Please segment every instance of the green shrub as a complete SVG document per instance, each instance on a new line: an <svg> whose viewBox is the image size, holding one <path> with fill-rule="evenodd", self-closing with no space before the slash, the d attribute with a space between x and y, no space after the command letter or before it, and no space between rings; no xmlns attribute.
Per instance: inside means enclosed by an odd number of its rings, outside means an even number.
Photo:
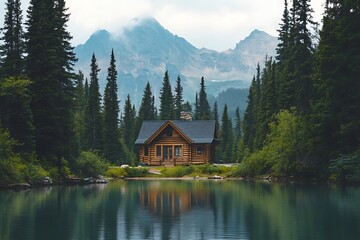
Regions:
<svg viewBox="0 0 360 240"><path fill-rule="evenodd" d="M198 168L201 174L210 174L208 175L217 174L221 174L226 172L227 171L227 167L223 166L219 166L211 164L206 164L198 166Z"/></svg>
<svg viewBox="0 0 360 240"><path fill-rule="evenodd" d="M129 168L125 168L126 174L127 172L127 177L143 177L149 173L148 169L147 168L139 167L127 167Z"/></svg>
<svg viewBox="0 0 360 240"><path fill-rule="evenodd" d="M128 175L125 169L123 168L118 167L114 168L115 167L111 167L106 171L105 176L113 178L118 178L127 177Z"/></svg>
<svg viewBox="0 0 360 240"><path fill-rule="evenodd" d="M194 167L192 166L186 166L188 167L180 166L174 166L176 167L171 167L162 169L161 171L161 175L164 177L182 177L190 174L193 173L194 169Z"/></svg>
<svg viewBox="0 0 360 240"><path fill-rule="evenodd" d="M99 175L103 175L106 171L108 169L108 165L105 162L100 156L93 152L87 152L85 151L80 153L80 156L76 159L75 164L75 173L80 177L96 177Z"/></svg>
<svg viewBox="0 0 360 240"><path fill-rule="evenodd" d="M29 164L25 164L27 165L23 165L22 174L23 179L27 182L35 181L39 181L43 180L46 176L49 176L49 173L40 166L39 165Z"/></svg>

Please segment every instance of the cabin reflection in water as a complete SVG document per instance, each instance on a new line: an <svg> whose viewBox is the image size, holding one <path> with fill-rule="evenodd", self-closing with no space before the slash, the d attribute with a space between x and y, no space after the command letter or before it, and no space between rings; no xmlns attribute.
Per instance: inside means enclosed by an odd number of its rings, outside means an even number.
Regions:
<svg viewBox="0 0 360 240"><path fill-rule="evenodd" d="M170 188L170 184L168 189L164 188L163 184L159 184L159 182L155 182L151 184L146 188L142 189L139 195L140 199L140 205L150 211L154 215L162 216L165 214L170 215L173 217L178 216L191 210L191 208L197 206L206 207L210 207L210 192L205 191L201 190L193 191L188 191L186 188L182 189L174 189Z"/></svg>

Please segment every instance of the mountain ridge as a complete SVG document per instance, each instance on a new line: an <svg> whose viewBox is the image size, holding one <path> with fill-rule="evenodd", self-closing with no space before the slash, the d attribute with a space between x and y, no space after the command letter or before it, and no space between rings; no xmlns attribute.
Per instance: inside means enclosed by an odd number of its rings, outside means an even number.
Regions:
<svg viewBox="0 0 360 240"><path fill-rule="evenodd" d="M158 96L165 70L169 71L171 83L174 88L177 76L180 75L184 89L184 100L194 101L195 92L199 90L200 78L204 76L210 94L214 96L229 88L247 88L255 72L257 63L262 63L266 55L274 56L277 43L277 39L260 30L254 30L248 37L238 42L234 48L220 52L205 48L196 48L184 38L172 33L163 27L155 18L148 17L146 18L136 18L131 21L128 26L125 26L120 34L111 33L104 29L94 32L85 43L75 47L75 53L79 60L75 65L75 70L81 70L89 77L91 56L94 52L101 71L99 75L101 90L105 87L107 70L109 64L111 50L114 49L118 73L119 96L122 101L128 93L137 106L141 100L142 94L147 81L151 83L153 94Z"/></svg>

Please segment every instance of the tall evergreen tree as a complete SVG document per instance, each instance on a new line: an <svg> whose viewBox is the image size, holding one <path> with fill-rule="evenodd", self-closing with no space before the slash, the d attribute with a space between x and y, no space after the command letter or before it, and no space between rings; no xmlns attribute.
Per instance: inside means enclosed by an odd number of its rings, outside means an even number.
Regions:
<svg viewBox="0 0 360 240"><path fill-rule="evenodd" d="M221 130L220 129L218 110L218 105L216 100L213 107L213 112L212 117L215 121L215 126L217 130Z"/></svg>
<svg viewBox="0 0 360 240"><path fill-rule="evenodd" d="M261 95L258 104L257 102L256 123L255 146L257 149L261 149L265 142L266 138L270 131L269 126L270 122L272 122L275 113L277 113L277 106L276 102L277 100L275 82L275 62L273 62L271 58L265 60L265 66L262 72L261 81Z"/></svg>
<svg viewBox="0 0 360 240"><path fill-rule="evenodd" d="M183 102L183 88L181 84L181 79L179 75L176 82L175 92L175 96L174 105L175 103L174 110L174 115L175 119L180 119L181 112L183 109L182 110Z"/></svg>
<svg viewBox="0 0 360 240"><path fill-rule="evenodd" d="M123 115L121 125L121 136L126 146L129 151L133 151L134 147L135 135L134 136L135 128L135 119L136 113L134 107L131 102L130 96L128 95L124 105Z"/></svg>
<svg viewBox="0 0 360 240"><path fill-rule="evenodd" d="M73 147L74 157L78 157L81 151L85 149L86 143L85 134L84 136L85 130L85 111L86 103L84 83L84 75L80 70L79 72L76 79L76 84L75 89L76 87L74 102L75 102L74 107L74 119L73 123L74 123L73 130L74 132Z"/></svg>
<svg viewBox="0 0 360 240"><path fill-rule="evenodd" d="M234 135L235 143L238 143L241 137L242 130L241 127L241 121L242 123L241 119L239 106L238 108L237 106L235 113L235 122Z"/></svg>
<svg viewBox="0 0 360 240"><path fill-rule="evenodd" d="M27 54L26 63L26 72L29 78L33 81L32 88L32 100L31 105L34 116L34 124L36 128L36 152L40 158L49 160L56 164L60 171L62 167L61 158L69 158L71 153L72 123L72 117L73 95L74 91L72 78L75 76L71 73L73 64L76 59L70 44L71 37L69 33L66 29L66 25L70 15L66 13L65 2L60 0L56 1L36 0L31 0L28 12L27 24L26 45Z"/></svg>
<svg viewBox="0 0 360 240"><path fill-rule="evenodd" d="M169 78L168 71L166 71L163 78L162 87L160 91L160 119L165 120L170 120L174 118L174 108L173 103L174 101L172 93L171 86Z"/></svg>
<svg viewBox="0 0 360 240"><path fill-rule="evenodd" d="M4 27L0 29L3 33L3 35L0 39L3 42L0 46L0 82L2 78L13 76L11 77L18 77L24 74L24 34L22 26L22 19L23 19L20 0L7 0L6 5L6 11L4 21Z"/></svg>
<svg viewBox="0 0 360 240"><path fill-rule="evenodd" d="M314 84L316 90L313 101L313 108L312 125L314 128L313 139L316 158L322 167L327 166L329 158L340 154L348 154L355 151L360 146L360 83L359 79L360 73L360 47L358 43L360 39L360 5L358 1L328 0L326 5L326 9L323 20L323 26L320 37L319 49L317 55L317 77Z"/></svg>
<svg viewBox="0 0 360 240"><path fill-rule="evenodd" d="M112 163L120 163L121 153L120 137L118 132L119 118L119 103L117 95L118 88L117 85L117 72L115 62L116 62L113 49L111 55L110 65L108 69L107 82L105 89L104 96L104 106L103 119L104 117L103 126L103 140L104 138L103 150L105 158Z"/></svg>
<svg viewBox="0 0 360 240"><path fill-rule="evenodd" d="M200 114L199 99L197 91L195 96L194 111L194 120L199 120Z"/></svg>
<svg viewBox="0 0 360 240"><path fill-rule="evenodd" d="M228 109L226 104L225 103L222 116L221 123L221 129L220 134L221 132L221 137L220 141L222 152L222 158L223 162L232 162L231 156L232 158L233 138L233 133L232 122L228 115Z"/></svg>
<svg viewBox="0 0 360 240"><path fill-rule="evenodd" d="M19 143L14 150L17 152L25 152L32 153L35 149L35 142L33 120L32 111L31 113L30 106L31 94L29 90L31 82L21 78L9 77L0 81L0 122L5 129L10 133L11 137Z"/></svg>
<svg viewBox="0 0 360 240"><path fill-rule="evenodd" d="M199 97L198 103L199 105L199 114L198 119L203 120L207 120L211 119L211 111L207 98L206 88L205 86L204 77L201 78Z"/></svg>
<svg viewBox="0 0 360 240"><path fill-rule="evenodd" d="M94 55L93 53L91 61L90 84L89 89L87 106L86 113L86 117L88 144L89 149L96 150L101 150L102 144L102 131L101 104L101 96L99 90L99 84L98 73L100 70L96 61L95 53Z"/></svg>
<svg viewBox="0 0 360 240"><path fill-rule="evenodd" d="M141 103L139 110L139 115L138 113L139 119L139 126L141 125L142 121L147 120L155 120L156 116L155 115L154 109L155 109L153 98L153 95L151 90L151 86L149 82L147 82L146 87L145 87Z"/></svg>
<svg viewBox="0 0 360 240"><path fill-rule="evenodd" d="M247 104L248 102L248 104L244 114L243 123L244 141L244 145L251 151L253 150L256 131L255 127L256 123L256 113L257 97L258 93L257 82L255 76L254 77L250 86Z"/></svg>

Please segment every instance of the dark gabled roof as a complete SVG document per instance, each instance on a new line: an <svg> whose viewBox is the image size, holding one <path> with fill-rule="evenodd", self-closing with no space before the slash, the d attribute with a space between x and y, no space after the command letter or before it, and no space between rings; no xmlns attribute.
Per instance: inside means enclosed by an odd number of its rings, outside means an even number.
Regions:
<svg viewBox="0 0 360 240"><path fill-rule="evenodd" d="M143 123L137 139L134 144L144 144L157 133L158 130L168 125L172 125L184 135L189 139L190 139L192 143L213 143L215 136L215 120L206 120L188 121L172 120L168 121L162 120L157 121L144 121Z"/></svg>

